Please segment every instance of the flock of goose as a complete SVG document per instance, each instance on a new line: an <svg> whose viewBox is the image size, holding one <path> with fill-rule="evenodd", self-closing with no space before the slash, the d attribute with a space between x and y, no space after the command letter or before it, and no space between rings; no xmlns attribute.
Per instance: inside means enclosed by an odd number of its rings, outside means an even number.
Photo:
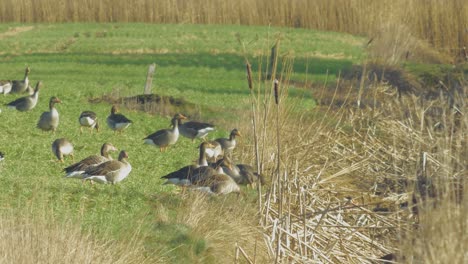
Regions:
<svg viewBox="0 0 468 264"><path fill-rule="evenodd" d="M168 147L178 142L179 134L192 140L201 139L197 164L185 166L162 177L166 180L166 184L173 184L198 190L212 194L227 194L232 192L241 193L240 185L253 185L259 180L263 185L263 178L252 166L245 164L236 164L232 162L232 153L236 146L236 137L241 135L237 129L233 129L228 138L219 138L215 140L206 140L206 136L215 129L212 124L194 121L184 122L187 117L177 112L171 120L171 128L159 130L143 139L145 143L159 148L160 152L164 152ZM67 178L75 178L91 182L115 184L125 179L133 169L128 161L128 153L124 150L119 152L118 160L113 160L109 152L118 151L111 143L103 143L100 155L92 155L63 169ZM0 93L6 94L11 93L28 93L29 95L19 98L7 104L8 108L24 112L33 109L37 104L42 83L41 81L37 82L34 90L30 87L28 76L31 68L26 67L24 80L0 81ZM55 132L59 124L59 114L55 106L62 101L54 96L49 99L49 111L43 112L37 123L37 128L42 130ZM121 133L131 125L132 121L118 112L117 106L113 105L110 114L106 120L107 126L116 133ZM67 138L58 138L52 144L52 151L58 161L63 162L64 156L69 155L73 157L74 146ZM85 127L91 131L100 129L96 113L90 111L84 111L79 115L80 132ZM4 154L0 151L0 161L4 158Z"/></svg>

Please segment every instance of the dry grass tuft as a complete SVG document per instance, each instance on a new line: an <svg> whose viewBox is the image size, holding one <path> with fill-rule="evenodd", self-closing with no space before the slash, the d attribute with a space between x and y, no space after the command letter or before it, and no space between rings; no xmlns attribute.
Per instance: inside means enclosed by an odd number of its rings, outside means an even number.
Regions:
<svg viewBox="0 0 468 264"><path fill-rule="evenodd" d="M31 215L31 213L19 214L15 214L3 211L0 220L0 250L2 253L0 257L0 263L154 263L159 261L145 257L145 252L141 241L135 238L131 238L127 241L117 241L98 239L94 238L91 234L82 232L80 227L71 221L67 221L60 223L45 216L40 214Z"/></svg>

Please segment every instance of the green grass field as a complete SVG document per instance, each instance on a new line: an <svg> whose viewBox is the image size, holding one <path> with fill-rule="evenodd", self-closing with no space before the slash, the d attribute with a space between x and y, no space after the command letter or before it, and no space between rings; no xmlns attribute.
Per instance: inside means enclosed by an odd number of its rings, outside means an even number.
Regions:
<svg viewBox="0 0 468 264"><path fill-rule="evenodd" d="M190 228L171 223L172 212L183 202L174 186L162 185L161 176L190 163L197 158L196 145L183 137L164 154L150 145L143 145L143 138L156 130L169 127L169 117L149 114L121 108L121 112L135 122L123 135L114 134L103 122L109 113L110 103L89 103L88 99L118 91L121 96L142 94L148 64L157 63L153 86L154 93L183 98L199 106L202 112L206 108L215 109L220 116L207 115L207 121L213 121L232 118L232 124L219 127L211 138L226 136L229 130L248 120L239 120L237 113L248 110L248 90L246 86L244 60L242 49L236 38L237 33L246 44L247 55L256 72L259 62L265 64L272 45L277 38L281 39L280 54L294 57L293 80L325 81L327 71L332 79L341 70L363 58L362 38L331 32L327 33L298 29L230 26L116 24L0 24L0 79L22 79L26 65L31 67L30 79L33 86L39 79L44 83L37 108L25 113L9 110L3 105L15 99L18 95L0 96L1 122L0 151L5 152L6 158L0 165L0 202L3 209L47 210L57 219L75 219L82 228L98 235L123 240L137 228L141 228L148 254L163 255L174 263L193 262L201 259L215 263L220 261L209 257L210 253L202 235L193 233ZM73 162L67 159L65 164L56 163L50 149L53 140L61 137L69 138L75 144L75 161L97 153L103 142L112 142L117 148L127 150L133 169L129 177L118 186L84 185L79 181L63 179L62 169ZM64 102L57 106L60 116L60 124L56 134L42 132L35 127L40 114L48 109L48 98L56 95ZM77 120L80 112L85 110L95 111L101 120L102 130L99 134L80 133ZM158 212L153 209L158 206L165 206L169 213L165 224L157 224ZM16 27L30 27L19 34L3 34ZM305 93L296 91L293 97L301 98ZM313 105L312 98L306 97L306 105ZM211 203L219 203L218 199L212 199Z"/></svg>

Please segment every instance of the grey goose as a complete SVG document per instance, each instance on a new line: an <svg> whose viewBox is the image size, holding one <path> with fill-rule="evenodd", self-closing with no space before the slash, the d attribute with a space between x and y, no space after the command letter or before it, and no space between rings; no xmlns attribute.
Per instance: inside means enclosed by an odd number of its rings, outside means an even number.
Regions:
<svg viewBox="0 0 468 264"><path fill-rule="evenodd" d="M104 183L104 184L108 183L115 184L123 180L128 176L132 169L131 165L128 161L128 154L126 151L122 150L119 154L118 160L113 160L107 161L96 166L89 167L84 171L83 176L83 181L90 180L93 182Z"/></svg>
<svg viewBox="0 0 468 264"><path fill-rule="evenodd" d="M236 146L236 136L241 136L240 132L236 129L233 129L230 134L229 137L230 138L219 138L214 141L216 141L220 144L224 155L229 154L231 154L233 150Z"/></svg>
<svg viewBox="0 0 468 264"><path fill-rule="evenodd" d="M190 139L194 142L195 138L200 138L204 140L208 133L214 130L215 126L211 124L202 122L192 121L182 123L182 120L178 120L178 124L180 133L181 135Z"/></svg>
<svg viewBox="0 0 468 264"><path fill-rule="evenodd" d="M214 164L210 165L214 167L221 166L225 174L229 175L237 184L242 185L246 185L253 186L257 183L258 179L263 186L265 183L263 175L259 174L251 165L245 164L235 164L231 161L229 157L225 157Z"/></svg>
<svg viewBox="0 0 468 264"><path fill-rule="evenodd" d="M64 170L66 173L65 177L70 178L83 178L83 174L87 168L98 165L107 161L113 160L109 153L117 150L112 144L108 143L104 143L101 148L100 155L93 155L89 156L84 159L65 168Z"/></svg>
<svg viewBox="0 0 468 264"><path fill-rule="evenodd" d="M217 173L209 176L201 182L197 183L195 189L210 194L219 195L223 195L233 193L241 194L240 188L236 182L229 176L225 174L221 173Z"/></svg>
<svg viewBox="0 0 468 264"><path fill-rule="evenodd" d="M132 124L132 121L126 117L122 114L117 113L118 109L114 104L111 109L111 113L107 118L106 120L109 127L110 128L116 132L121 132Z"/></svg>
<svg viewBox="0 0 468 264"><path fill-rule="evenodd" d="M12 84L12 82L10 81L0 81L0 94L4 94L5 95L11 92Z"/></svg>
<svg viewBox="0 0 468 264"><path fill-rule="evenodd" d="M36 85L36 87L33 94L31 95L19 98L7 104L8 108L13 109L15 109L19 111L28 111L32 109L37 105L39 94L39 90L42 86L42 82L40 80Z"/></svg>
<svg viewBox="0 0 468 264"><path fill-rule="evenodd" d="M212 160L215 162L219 159L217 158L224 155L223 150L220 143L217 141L213 140L211 141L207 141L214 147L208 148L206 148L206 152L205 152L208 159Z"/></svg>
<svg viewBox="0 0 468 264"><path fill-rule="evenodd" d="M176 143L179 137L178 121L182 119L186 119L187 118L178 112L171 120L172 128L170 129L165 129L159 130L149 135L143 139L145 144L153 145L159 147L161 152L165 151L169 145L172 145Z"/></svg>
<svg viewBox="0 0 468 264"><path fill-rule="evenodd" d="M52 151L53 153L57 158L59 162L64 162L64 156L68 156L68 155L72 156L72 160L73 158L73 154L74 148L72 144L68 139L64 138L60 138L55 140L52 144Z"/></svg>
<svg viewBox="0 0 468 264"><path fill-rule="evenodd" d="M13 80L11 83L12 87L11 88L11 93L23 93L28 91L29 84L29 80L28 76L30 72L30 68L28 66L25 70L25 75L23 80Z"/></svg>
<svg viewBox="0 0 468 264"><path fill-rule="evenodd" d="M173 184L182 186L186 186L195 185L200 183L211 176L217 174L217 171L208 165L205 154L205 149L211 145L207 142L203 142L199 147L199 157L197 165L191 165L183 167L180 169L163 176L161 178L166 180L165 184Z"/></svg>
<svg viewBox="0 0 468 264"><path fill-rule="evenodd" d="M99 131L99 126L96 113L92 111L83 111L80 115L78 120L80 125L80 133L82 133L82 128L84 127L88 127L92 133L93 129L96 129L96 131Z"/></svg>
<svg viewBox="0 0 468 264"><path fill-rule="evenodd" d="M59 114L55 106L56 103L61 103L60 99L54 96L50 98L49 103L49 111L47 112L43 112L41 115L37 124L37 127L44 131L51 131L55 132L59 124Z"/></svg>

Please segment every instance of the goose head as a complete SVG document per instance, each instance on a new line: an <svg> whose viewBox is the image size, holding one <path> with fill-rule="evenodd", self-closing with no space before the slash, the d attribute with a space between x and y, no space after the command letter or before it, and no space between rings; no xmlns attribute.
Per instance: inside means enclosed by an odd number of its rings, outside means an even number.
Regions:
<svg viewBox="0 0 468 264"><path fill-rule="evenodd" d="M62 101L57 97L54 96L50 98L49 103L49 107L52 109L56 103L61 103Z"/></svg>
<svg viewBox="0 0 468 264"><path fill-rule="evenodd" d="M118 110L117 106L113 105L111 109L111 114L113 115L118 112Z"/></svg>
<svg viewBox="0 0 468 264"><path fill-rule="evenodd" d="M129 157L127 152L124 150L122 150L119 154L118 160L121 161L123 161Z"/></svg>
<svg viewBox="0 0 468 264"><path fill-rule="evenodd" d="M174 115L171 121L173 127L175 127L182 121L180 120L187 119L187 117L179 113L178 113Z"/></svg>
<svg viewBox="0 0 468 264"><path fill-rule="evenodd" d="M111 152L117 151L117 150L116 146L115 148L111 143L104 143L101 148L101 155L105 157L107 157L110 151Z"/></svg>
<svg viewBox="0 0 468 264"><path fill-rule="evenodd" d="M235 128L235 129L232 130L230 134L230 138L231 140L235 138L237 136L241 137L241 135L239 131Z"/></svg>

